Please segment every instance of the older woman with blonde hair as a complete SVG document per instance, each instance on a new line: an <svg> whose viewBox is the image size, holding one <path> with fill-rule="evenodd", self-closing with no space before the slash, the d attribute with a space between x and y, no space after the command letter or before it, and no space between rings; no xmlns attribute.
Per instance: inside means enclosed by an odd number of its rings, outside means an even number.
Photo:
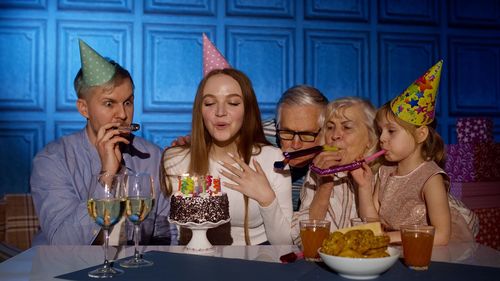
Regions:
<svg viewBox="0 0 500 281"><path fill-rule="evenodd" d="M164 151L163 158L164 187L169 191L177 184L177 176L186 173L194 175L204 175L208 174L221 178L223 192L228 194L231 223L208 233L209 240L214 244L251 245L267 243L274 244L291 244L290 227L292 214L291 185L290 174L275 173L272 164L283 159L281 150L272 146L265 138L256 97L250 81L244 73L235 69L228 68L209 72L199 84L193 107L192 126L192 133L190 145L173 147ZM181 229L181 242L187 242L183 238L186 231Z"/></svg>
<svg viewBox="0 0 500 281"><path fill-rule="evenodd" d="M322 169L350 163L375 152L378 142L374 121L376 111L374 107L369 101L355 97L347 97L334 100L328 105L319 119L321 130L320 138L323 144L337 147L338 151L326 151L319 154L313 161L314 165ZM327 220L331 222L331 231L350 226L350 219L358 216L356 203L354 182L346 171L326 176L321 176L309 171L301 191L301 208L295 213L292 223L292 236L296 244L300 244L300 236L299 221L303 219L316 219Z"/></svg>

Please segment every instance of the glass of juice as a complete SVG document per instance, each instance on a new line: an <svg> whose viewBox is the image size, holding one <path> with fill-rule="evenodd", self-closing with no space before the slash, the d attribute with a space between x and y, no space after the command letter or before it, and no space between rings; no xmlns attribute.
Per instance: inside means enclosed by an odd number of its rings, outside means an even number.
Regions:
<svg viewBox="0 0 500 281"><path fill-rule="evenodd" d="M301 238L304 257L306 260L313 261L322 261L317 251L322 245L323 240L327 238L330 232L330 221L309 219L310 220L302 220L299 222L300 228L300 236Z"/></svg>
<svg viewBox="0 0 500 281"><path fill-rule="evenodd" d="M435 230L433 226L421 225L404 225L400 227L403 249L403 253L405 264L410 268L416 270L427 270L430 263L432 252L434 236Z"/></svg>

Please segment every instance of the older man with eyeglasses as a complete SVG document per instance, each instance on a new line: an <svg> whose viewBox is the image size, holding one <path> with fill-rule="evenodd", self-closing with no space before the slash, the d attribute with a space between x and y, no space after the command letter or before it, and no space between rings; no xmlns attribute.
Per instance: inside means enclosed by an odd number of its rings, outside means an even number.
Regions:
<svg viewBox="0 0 500 281"><path fill-rule="evenodd" d="M316 146L320 144L318 136L320 131L320 126L323 122L320 120L322 112L328 103L327 98L317 89L313 87L305 85L298 85L288 89L283 93L277 105L276 116L276 125L273 120L264 124L264 130L268 136L276 134L277 143L284 152L296 151ZM313 154L289 160L289 164L292 177L292 189L294 204L294 209L298 210L300 204L299 199L299 193L311 162L315 155Z"/></svg>

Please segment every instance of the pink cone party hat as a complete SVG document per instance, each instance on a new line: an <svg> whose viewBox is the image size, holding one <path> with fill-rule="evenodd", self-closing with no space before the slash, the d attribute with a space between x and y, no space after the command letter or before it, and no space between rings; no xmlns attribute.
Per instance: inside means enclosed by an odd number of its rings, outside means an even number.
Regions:
<svg viewBox="0 0 500 281"><path fill-rule="evenodd" d="M439 85L443 61L441 59L423 75L414 82L404 91L397 97L392 100L390 104L391 109L396 116L402 120L418 126L430 124L434 119L435 115L435 108L437 93Z"/></svg>
<svg viewBox="0 0 500 281"><path fill-rule="evenodd" d="M211 71L216 69L232 68L226 60L204 33L203 34L203 78Z"/></svg>
<svg viewBox="0 0 500 281"><path fill-rule="evenodd" d="M111 80L114 75L116 70L114 65L109 62L103 57L82 40L79 40L80 53L83 76L83 79L88 86L96 86L101 85Z"/></svg>

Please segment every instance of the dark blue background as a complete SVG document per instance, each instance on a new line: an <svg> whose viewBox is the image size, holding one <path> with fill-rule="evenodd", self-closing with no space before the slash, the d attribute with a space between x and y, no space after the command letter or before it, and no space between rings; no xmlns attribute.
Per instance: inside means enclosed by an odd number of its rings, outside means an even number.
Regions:
<svg viewBox="0 0 500 281"><path fill-rule="evenodd" d="M7 192L28 192L31 160L38 150L54 139L83 127L84 121L75 108L76 96L72 87L72 81L80 65L77 39L82 38L103 55L114 59L132 72L136 87L136 103L135 120L143 125L139 134L163 147L175 137L189 133L192 103L197 85L201 77L201 35L204 31L227 58L231 65L246 72L253 81L264 118L273 117L275 104L282 92L294 84L307 83L316 86L331 99L351 95L366 97L378 106L395 96L442 57L445 61L438 100L439 131L447 143L456 143L455 122L461 116L489 116L494 118L496 142L500 140L500 2L496 0L452 0L448 1L430 0L330 0L276 0L272 1L256 0L147 0L143 1L123 0L1 0L0 5L0 163L0 196Z"/></svg>

